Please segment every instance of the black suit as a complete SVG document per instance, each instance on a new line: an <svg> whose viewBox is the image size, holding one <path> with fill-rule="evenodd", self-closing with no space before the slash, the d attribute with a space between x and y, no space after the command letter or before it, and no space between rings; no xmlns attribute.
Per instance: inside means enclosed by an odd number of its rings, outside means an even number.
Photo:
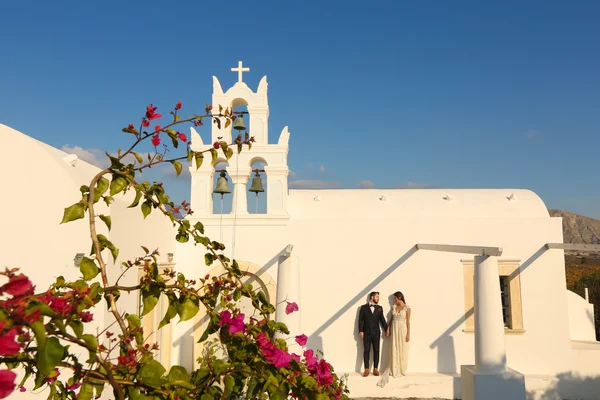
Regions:
<svg viewBox="0 0 600 400"><path fill-rule="evenodd" d="M379 324L387 331L388 325L383 314L383 308L376 304L372 313L369 303L361 306L359 316L359 332L364 333L363 343L364 345L364 361L365 369L369 369L369 361L371 346L373 346L374 360L374 369L377 369L379 364L380 342L381 331Z"/></svg>

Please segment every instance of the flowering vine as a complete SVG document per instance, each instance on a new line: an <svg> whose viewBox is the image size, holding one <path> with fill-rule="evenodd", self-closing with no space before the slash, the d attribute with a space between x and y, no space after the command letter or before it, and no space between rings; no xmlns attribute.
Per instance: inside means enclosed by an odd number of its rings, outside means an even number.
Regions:
<svg viewBox="0 0 600 400"><path fill-rule="evenodd" d="M171 400L236 398L255 399L346 399L348 391L344 382L336 375L332 366L307 348L301 354L291 353L286 342L280 335L290 335L287 326L271 318L275 311L263 292L244 282L244 275L236 261L225 257L225 245L206 237L201 221L194 224L184 217L193 213L188 202L175 204L166 193L161 182L138 181L139 176L147 169L159 164L171 164L178 177L183 167L182 162L192 162L198 169L207 157L214 166L220 151L228 159L237 151L250 150L255 139L247 133L239 135L230 143L220 140L204 151L193 151L186 135L175 128L187 122L200 127L206 118L219 126L229 127L236 117L232 109L206 105L204 114L181 118L182 102L177 102L170 114L172 120L158 124L163 116L153 104L147 106L138 127L129 123L122 131L133 136L133 142L127 150L109 156L111 166L97 173L89 184L81 187L81 200L64 209L62 224L88 217L92 249L80 262L81 278L70 282L61 276L46 290L38 290L28 276L13 268L0 272L3 280L0 289L0 398L6 398L16 391L48 389L48 398L88 400L99 397L107 387L115 399L167 399ZM176 240L182 243L191 242L206 249L205 264L220 263L224 272L218 276L189 279L171 268L159 272L157 259L160 252L142 247L143 253L134 259L121 262L124 270L142 270L144 275L137 286L120 285L121 276L113 281L109 280L107 255L117 260L120 251L109 236L98 233L96 223L101 220L110 231L113 222L110 215L96 214L95 205L102 200L109 208L115 196L128 192L135 193L130 208L139 209L145 218L154 211L167 216L177 229ZM215 340L226 350L225 355L210 354L199 358L192 372L176 364L166 368L154 358L159 345L148 341L148 332L144 332L141 318L153 311L161 298L168 299L168 306L159 324L160 330L177 318L181 321L191 320L203 307L209 321L200 341ZM118 308L121 292L140 292L142 310L140 314L129 314ZM87 327L101 307L107 307L115 322L101 332L93 332ZM240 312L239 302L242 297L248 298L256 310L251 317ZM155 151L145 158L137 150L145 142L151 144ZM291 338L300 346L307 346L307 335L301 334ZM288 301L284 310L288 314L300 311L296 303ZM184 155L171 157L176 148ZM18 382L16 371L22 371L23 378Z"/></svg>

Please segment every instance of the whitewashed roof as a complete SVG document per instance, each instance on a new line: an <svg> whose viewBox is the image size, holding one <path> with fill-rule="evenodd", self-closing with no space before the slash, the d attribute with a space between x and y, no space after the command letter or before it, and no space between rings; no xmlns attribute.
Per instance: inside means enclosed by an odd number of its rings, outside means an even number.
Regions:
<svg viewBox="0 0 600 400"><path fill-rule="evenodd" d="M366 218L549 218L549 214L545 205L539 196L530 190L515 189L351 189L349 190L290 190L288 202L289 212L293 219L310 218L349 218L353 219Z"/></svg>

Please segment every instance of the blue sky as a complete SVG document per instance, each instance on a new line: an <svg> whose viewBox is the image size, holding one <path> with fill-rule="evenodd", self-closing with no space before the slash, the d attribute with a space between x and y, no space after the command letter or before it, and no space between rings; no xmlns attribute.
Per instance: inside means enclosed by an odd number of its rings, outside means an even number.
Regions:
<svg viewBox="0 0 600 400"><path fill-rule="evenodd" d="M129 122L138 122L146 104L153 103L164 111L180 100L187 112L201 110L211 99L213 74L217 76L225 90L237 80L230 70L240 59L252 69L243 78L254 90L263 74L269 76L270 138L274 142L285 124L291 132L289 163L294 175L291 186L338 187L374 187L531 188L549 205L600 219L600 179L598 175L600 138L600 2L559 2L541 1L515 2L406 2L402 1L358 2L228 2L226 8L208 7L202 2L140 2L22 1L4 3L0 9L0 122L59 148L76 146L92 155L126 146L129 138L119 130ZM169 183L177 198L188 198L189 182ZM200 130L207 141L209 129Z"/></svg>

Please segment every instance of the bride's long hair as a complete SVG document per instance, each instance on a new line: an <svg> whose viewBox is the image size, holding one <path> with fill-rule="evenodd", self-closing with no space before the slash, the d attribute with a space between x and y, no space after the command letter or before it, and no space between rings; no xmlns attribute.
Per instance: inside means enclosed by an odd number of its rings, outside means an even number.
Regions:
<svg viewBox="0 0 600 400"><path fill-rule="evenodd" d="M398 291L394 293L394 297L401 300L405 305L406 303L403 293L399 291Z"/></svg>

